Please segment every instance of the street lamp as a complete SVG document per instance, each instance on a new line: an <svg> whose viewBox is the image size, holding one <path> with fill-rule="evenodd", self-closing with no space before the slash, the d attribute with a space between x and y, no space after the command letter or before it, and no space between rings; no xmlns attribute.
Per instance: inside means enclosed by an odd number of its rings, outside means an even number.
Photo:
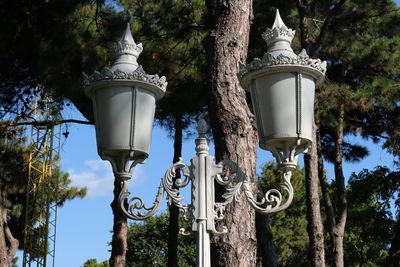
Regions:
<svg viewBox="0 0 400 267"><path fill-rule="evenodd" d="M140 197L132 197L128 202L128 181L132 176L136 164L141 163L148 157L156 101L163 96L167 84L165 78L157 75L147 75L136 60L142 49L141 44L137 45L133 39L128 25L122 39L115 47L117 58L113 66L85 77L86 94L92 99L95 117L98 152L102 159L111 161L115 177L123 186L118 202L121 209L127 217L136 220L146 219L153 215L159 207L165 191L170 204L174 203L192 223L191 231L197 231L197 266L210 267L210 241L209 234L220 235L228 233L226 225L217 230L215 222L224 219L225 207L238 198L241 189L250 205L257 211L266 214L286 209L293 199L293 190L290 180L292 170L296 168L298 154L305 152L312 142L313 105L315 85L323 80L327 64L318 60L310 59L304 50L297 56L290 47L295 32L286 27L277 12L272 29L267 29L263 36L270 48L262 59L256 59L247 65L241 64L239 78L243 87L251 93L260 139L260 147L271 151L275 157L283 171L283 183L281 187L288 195L285 202L280 191L276 189L268 190L261 201L257 201L250 189L250 184L239 166L228 159L216 164L213 156L209 155L209 140L206 136L208 126L204 119L200 119L197 126L199 136L195 139L196 149L196 156L191 159L191 165L184 164L181 159L170 167L162 178L153 207L147 207ZM178 189L187 186L191 181L191 204L184 205ZM222 196L223 202L216 202L214 187L215 182L225 187L226 191ZM228 168L236 174L235 178L223 176L223 168ZM177 171L182 171L184 178L173 181Z"/></svg>
<svg viewBox="0 0 400 267"><path fill-rule="evenodd" d="M269 213L286 209L290 204L293 198L293 189L290 182L291 172L296 168L298 155L306 152L312 143L312 128L314 116L314 98L315 86L323 81L326 70L326 63L318 59L310 59L304 48L298 56L292 51L291 44L296 32L286 27L277 9L275 20L271 29L267 29L262 35L269 48L262 59L256 58L248 64L240 64L239 78L242 86L250 92L259 135L259 145L262 149L271 151L283 172L283 180L282 189L288 192L288 197L285 203L281 205L282 195L273 189L267 192L266 200L274 200L278 204L273 207L260 208L259 206L253 206L257 211Z"/></svg>

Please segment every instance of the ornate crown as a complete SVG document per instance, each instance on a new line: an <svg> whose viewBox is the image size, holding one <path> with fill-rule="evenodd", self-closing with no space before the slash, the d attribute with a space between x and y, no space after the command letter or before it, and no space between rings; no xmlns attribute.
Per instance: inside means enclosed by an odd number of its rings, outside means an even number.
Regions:
<svg viewBox="0 0 400 267"><path fill-rule="evenodd" d="M286 41L290 43L291 43L294 37L295 33L295 31L291 29L287 28L280 16L279 10L277 10L275 20L273 25L271 29L267 27L266 31L262 34L263 39L266 41L268 46L277 41Z"/></svg>
<svg viewBox="0 0 400 267"><path fill-rule="evenodd" d="M118 56L126 54L135 56L137 58L143 50L142 44L136 44L132 36L129 23L128 23L125 31L120 41L117 42L113 44L113 49L116 56Z"/></svg>

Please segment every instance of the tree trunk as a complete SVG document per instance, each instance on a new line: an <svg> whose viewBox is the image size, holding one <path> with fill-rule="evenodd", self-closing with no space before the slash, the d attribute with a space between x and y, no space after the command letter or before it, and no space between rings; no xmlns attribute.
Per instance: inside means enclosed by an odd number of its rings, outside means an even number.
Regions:
<svg viewBox="0 0 400 267"><path fill-rule="evenodd" d="M389 251L389 255L387 261L387 267L393 267L400 266L400 216L396 224L395 231L393 239L391 243L391 246Z"/></svg>
<svg viewBox="0 0 400 267"><path fill-rule="evenodd" d="M257 258L261 258L261 264L257 262L257 266L268 267L275 267L278 265L276 257L276 250L275 246L273 242L272 233L269 227L268 222L268 216L260 213L256 213L256 225L257 247Z"/></svg>
<svg viewBox="0 0 400 267"><path fill-rule="evenodd" d="M307 231L309 236L310 258L310 266L316 266L321 267L325 266L324 236L323 227L320 210L320 204L318 192L318 158L316 140L317 127L314 122L313 129L313 138L314 142L309 151L304 157L306 180L306 191L307 213Z"/></svg>
<svg viewBox="0 0 400 267"><path fill-rule="evenodd" d="M343 134L344 112L344 103L338 104L339 112L338 125L336 129L335 152L334 164L335 174L335 179L337 188L338 200L338 217L336 218L334 209L329 192L329 186L323 164L321 143L320 142L320 135L317 131L318 169L325 208L325 210L327 217L329 232L333 243L332 246L332 252L334 256L334 266L339 267L344 267L344 255L343 246L344 234L347 217L347 196L342 166L343 156ZM319 122L318 113L316 119L318 124Z"/></svg>
<svg viewBox="0 0 400 267"><path fill-rule="evenodd" d="M179 213L179 209L173 203L169 207L169 215L168 238L168 254L167 267L178 267L178 246L179 224L179 219L178 221ZM183 132L182 121L182 114L175 114L175 123L174 146L174 150L173 163L178 162L181 156L182 152L182 136ZM180 172L177 172L175 178L172 179L174 183L180 176Z"/></svg>
<svg viewBox="0 0 400 267"><path fill-rule="evenodd" d="M324 202L328 219L328 226L333 242L333 251L335 267L344 267L343 241L347 215L347 200L345 184L342 166L343 142L344 105L344 100L339 105L339 123L336 130L335 153L334 168L335 166L335 178L337 187L338 199L338 217L336 221L334 211L330 198L327 179L323 167L321 144L319 140L319 132L317 127L317 150L318 157L314 159L318 161L318 171L320 179ZM319 52L328 32L328 27L336 16L342 12L342 8L347 0L340 0L330 8L326 15L318 36L314 40L311 45L308 28L308 24L310 17L310 10L313 8L310 2L302 0L296 0L299 13L300 34L301 44L307 51L311 57L318 57ZM319 127L319 121L318 112L316 112L318 119L315 124Z"/></svg>
<svg viewBox="0 0 400 267"><path fill-rule="evenodd" d="M207 1L211 24L211 30L207 40L207 57L210 69L209 76L209 93L210 97L209 112L214 141L217 160L221 160L224 155L236 162L243 170L251 182L256 181L256 163L257 135L254 118L249 109L246 102L246 95L244 89L240 87L237 75L239 71L238 61L246 62L250 24L252 13L252 0L244 0L231 1L225 0L216 1ZM233 267L245 266L250 267L256 265L256 248L255 213L241 194L241 203L235 202L228 206L222 224L227 226L229 233L219 237L212 237L213 246L212 257L214 266ZM217 196L221 194L220 190L216 190Z"/></svg>
<svg viewBox="0 0 400 267"><path fill-rule="evenodd" d="M316 142L318 158L318 174L320 181L321 188L324 206L325 208L325 212L327 216L327 224L330 236L333 241L334 239L334 229L336 225L336 221L335 216L334 209L330 195L329 190L329 185L328 181L324 167L322 155L322 144L321 146L319 127L317 126L316 137ZM319 115L316 111L316 126L319 125ZM333 245L332 248L332 256L333 254Z"/></svg>
<svg viewBox="0 0 400 267"><path fill-rule="evenodd" d="M4 224L3 215L4 209L1 208L0 211L1 220L0 221L0 267L4 267L9 266L9 264L7 252L6 238L4 230Z"/></svg>
<svg viewBox="0 0 400 267"><path fill-rule="evenodd" d="M122 212L118 205L118 198L122 189L122 183L115 179L114 184L114 189L113 193L114 195L114 199L111 206L114 216L113 232L112 241L111 248L112 246L111 256L109 262L111 267L125 267L126 263L127 238L128 228L126 215Z"/></svg>
<svg viewBox="0 0 400 267"><path fill-rule="evenodd" d="M344 267L344 257L343 244L344 234L347 217L347 194L345 184L345 179L343 173L343 168L342 164L343 160L343 144L344 110L344 101L339 100L340 102L338 106L339 110L338 125L336 129L335 151L334 166L335 178L337 190L338 198L338 215L337 222L333 230L334 236L333 242L334 256L335 267Z"/></svg>
<svg viewBox="0 0 400 267"><path fill-rule="evenodd" d="M17 251L19 244L18 240L14 238L8 226L7 219L7 210L3 208L0 208L0 267L9 267Z"/></svg>

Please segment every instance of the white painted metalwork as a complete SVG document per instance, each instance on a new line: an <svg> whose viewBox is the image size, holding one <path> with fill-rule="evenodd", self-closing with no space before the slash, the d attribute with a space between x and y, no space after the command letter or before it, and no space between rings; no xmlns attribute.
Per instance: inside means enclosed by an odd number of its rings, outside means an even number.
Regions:
<svg viewBox="0 0 400 267"><path fill-rule="evenodd" d="M148 156L154 115L155 101L163 96L167 84L164 77L146 74L143 69L136 61L143 48L134 42L128 25L124 35L115 48L117 58L113 66L85 78L87 86L85 91L93 100L99 156L111 162L116 180L121 184L122 190L119 197L119 206L126 216L134 220L141 220L151 217L158 210L165 192L169 204L175 204L184 214L185 218L191 221L191 230L197 233L197 267L210 267L210 234L219 235L227 234L228 230L226 226L216 230L216 222L224 218L226 208L233 200L238 201L241 192L249 203L257 212L268 214L286 209L292 201L294 194L290 179L293 171L297 165L298 154L306 152L312 141L312 128L315 85L323 80L327 64L317 59L310 59L304 49L298 56L292 51L291 44L295 32L285 26L277 10L275 22L262 36L270 47L262 59L255 59L247 65L242 64L239 75L242 85L251 93L260 139L260 147L271 151L283 173L280 189L269 189L259 201L252 193L253 186L239 166L227 158L216 164L213 156L209 155L209 140L206 136L208 126L204 119L200 119L197 126L198 136L195 140L196 148L196 156L192 158L190 165L184 164L181 159L170 167L161 179L153 206L147 206L139 196L129 199L128 184L136 165L143 162ZM191 183L191 204L183 204L183 199L178 189L186 186ZM224 187L226 191L222 196L223 202L215 201L215 182ZM182 172L184 179L173 180L177 172ZM229 170L230 176L224 176L224 168ZM181 228L180 233L189 234L187 230Z"/></svg>
<svg viewBox="0 0 400 267"><path fill-rule="evenodd" d="M279 163L283 171L283 181L281 188L285 195L277 189L270 189L259 202L251 191L251 183L237 164L227 158L216 165L213 156L209 155L209 139L205 136L208 127L204 119L200 119L197 128L199 136L195 139L196 149L196 156L191 159L191 165L184 164L181 159L170 167L161 179L153 206L147 206L141 198L134 196L129 201L128 182L132 175L137 162L129 166L129 158L110 159L116 179L123 184L123 189L119 197L119 205L126 216L134 220L142 220L153 216L159 207L165 192L169 204L175 204L183 213L186 219L190 220L192 225L191 230L197 233L197 267L210 267L210 234L221 235L228 233L228 229L225 225L217 231L215 222L224 219L225 207L235 200L239 202L239 197L242 191L249 204L258 212L268 214L282 210L288 207L293 198L293 190L290 180L293 169L298 165L293 151L289 151L285 154L276 154ZM191 182L192 192L191 204L182 204L183 198L178 190L173 187L180 188L187 186ZM224 202L215 202L215 182L225 187L227 191L222 195ZM182 171L184 179L179 179L173 184L172 179L178 171ZM222 176L225 167L230 170L234 177ZM181 234L189 234L185 229L181 229Z"/></svg>

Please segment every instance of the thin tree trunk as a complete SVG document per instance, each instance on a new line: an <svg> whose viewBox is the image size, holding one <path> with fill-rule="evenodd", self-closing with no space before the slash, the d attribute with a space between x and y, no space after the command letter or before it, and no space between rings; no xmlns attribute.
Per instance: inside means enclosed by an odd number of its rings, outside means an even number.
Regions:
<svg viewBox="0 0 400 267"><path fill-rule="evenodd" d="M400 266L400 217L399 217L396 224L395 231L393 239L391 243L391 246L389 251L389 255L387 261L387 267L395 267Z"/></svg>
<svg viewBox="0 0 400 267"><path fill-rule="evenodd" d="M275 267L278 265L276 257L276 249L273 240L272 233L268 224L268 216L260 213L256 213L256 225L257 247L257 258L261 258L261 264L257 262L257 266L268 267Z"/></svg>
<svg viewBox="0 0 400 267"><path fill-rule="evenodd" d="M7 252L6 238L4 230L4 225L3 214L4 210L2 207L0 210L1 221L0 219L0 267L5 267L9 266L9 264Z"/></svg>
<svg viewBox="0 0 400 267"><path fill-rule="evenodd" d="M344 257L343 244L345 228L347 217L347 194L345 184L345 179L343 173L343 168L342 164L343 160L343 144L344 110L344 101L339 100L339 110L338 125L336 129L335 153L334 164L335 178L337 190L338 198L338 213L337 222L333 230L334 236L333 242L334 256L335 267L344 267Z"/></svg>
<svg viewBox="0 0 400 267"><path fill-rule="evenodd" d="M128 228L126 215L122 212L118 205L118 198L122 189L122 183L115 179L114 184L114 189L113 193L114 195L114 199L111 206L114 216L113 232L112 241L111 248L112 246L111 256L109 262L111 267L125 267L126 263L127 238Z"/></svg>
<svg viewBox="0 0 400 267"><path fill-rule="evenodd" d="M338 199L338 218L335 219L334 209L329 195L327 178L324 172L321 145L319 138L319 132L317 128L317 151L318 157L314 160L318 160L318 171L320 179L324 202L328 219L328 223L329 231L331 235L333 243L333 248L334 262L336 267L344 267L344 261L343 241L347 215L347 200L345 184L342 165L343 159L343 134L344 112L344 102L339 104L339 122L336 133L334 167L335 165L335 178L337 187ZM341 12L343 6L347 0L341 0L331 7L327 13L319 34L315 40L311 45L309 38L308 24L312 2L301 0L296 0L297 5L300 17L300 30L301 44L308 52L311 57L318 57L319 52L328 32L328 27L332 22L333 18L337 16ZM316 124L319 128L319 118L317 113L318 120Z"/></svg>
<svg viewBox="0 0 400 267"><path fill-rule="evenodd" d="M315 121L313 127L313 138L314 142L309 152L304 157L306 176L307 215L308 224L307 225L307 229L309 237L310 247L310 258L312 266L325 266L325 258L324 241L323 228L318 191L318 179L320 174L319 169L319 162L320 158L322 164L322 161L319 138L319 122L318 107L316 104L315 109ZM306 1L300 0L296 0L296 4L299 12L300 36L302 47L307 50L311 57L315 57L318 56L316 50L310 51L311 44L309 39L308 22L310 15L310 6Z"/></svg>
<svg viewBox="0 0 400 267"><path fill-rule="evenodd" d="M320 209L320 202L318 192L318 157L316 141L316 137L317 127L314 122L313 129L313 137L314 143L311 147L308 153L304 156L306 180L306 191L307 213L307 231L309 236L310 250L310 266L325 267L324 235Z"/></svg>
<svg viewBox="0 0 400 267"><path fill-rule="evenodd" d="M336 225L336 221L335 216L334 209L330 195L329 190L329 185L328 181L324 167L322 155L322 147L320 139L320 134L319 127L317 127L316 136L316 140L318 159L318 174L320 181L320 183L325 211L327 218L327 224L330 236L333 241L334 237L334 229ZM319 125L319 114L320 113L316 112L316 124ZM333 246L332 248L332 256L333 254Z"/></svg>
<svg viewBox="0 0 400 267"><path fill-rule="evenodd" d="M19 241L13 237L13 236L8 226L7 219L7 210L3 208L0 208L0 267L8 267L11 263L17 251L19 245Z"/></svg>
<svg viewBox="0 0 400 267"><path fill-rule="evenodd" d="M347 217L347 196L342 166L343 156L343 134L344 112L344 103L339 104L339 113L338 124L336 132L335 151L334 167L335 171L335 179L337 188L338 200L338 217L336 218L334 209L329 192L329 186L323 164L321 143L320 142L320 135L317 131L318 168L319 176L327 219L329 232L332 240L332 253L334 257L334 266L339 267L344 267L344 252L343 248L344 234ZM317 113L317 120L319 123L319 117Z"/></svg>
<svg viewBox="0 0 400 267"><path fill-rule="evenodd" d="M209 112L214 139L217 161L225 155L230 159L238 163L252 183L256 179L256 163L257 135L254 117L247 106L245 90L241 88L237 77L239 61L246 62L250 24L252 13L252 0L244 0L230 1L226 0L206 1L210 14L211 30L207 40L207 54L209 66L209 91L210 95ZM212 256L214 266L233 267L245 266L249 267L256 266L256 248L255 213L244 199L242 194L240 203L235 202L228 206L222 224L227 226L229 232L225 235L212 238L213 246ZM217 190L217 194L222 193Z"/></svg>
<svg viewBox="0 0 400 267"><path fill-rule="evenodd" d="M178 267L178 246L179 224L179 219L178 221L179 213L179 209L173 204L169 206L169 215L168 238L168 252L167 267ZM182 121L182 114L175 114L175 123L174 146L174 150L173 163L178 162L181 156L182 152L182 136L183 132ZM180 176L180 172L177 172L175 178L173 178L174 183Z"/></svg>

